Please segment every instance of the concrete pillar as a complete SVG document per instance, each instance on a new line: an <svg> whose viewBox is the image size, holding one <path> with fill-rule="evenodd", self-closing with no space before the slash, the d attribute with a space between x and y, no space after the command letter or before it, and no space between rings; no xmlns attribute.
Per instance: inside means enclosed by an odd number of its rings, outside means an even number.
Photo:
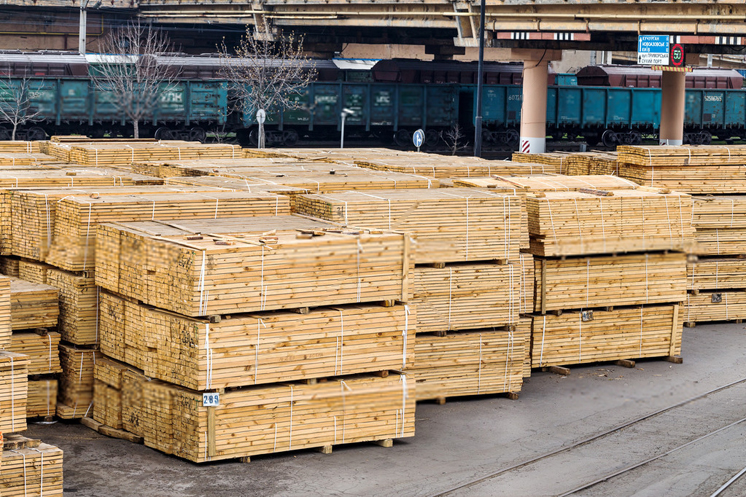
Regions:
<svg viewBox="0 0 746 497"><path fill-rule="evenodd" d="M561 59L561 52L554 50L523 50L517 49L512 51L512 57L517 58L522 58L524 62L523 75L523 92L520 127L520 140L519 151L526 153L544 153L546 149L546 125L548 65L551 60Z"/></svg>
<svg viewBox="0 0 746 497"><path fill-rule="evenodd" d="M664 71L662 75L662 99L661 110L660 145L682 145L683 141L685 108L685 81L686 73L682 72L676 72Z"/></svg>

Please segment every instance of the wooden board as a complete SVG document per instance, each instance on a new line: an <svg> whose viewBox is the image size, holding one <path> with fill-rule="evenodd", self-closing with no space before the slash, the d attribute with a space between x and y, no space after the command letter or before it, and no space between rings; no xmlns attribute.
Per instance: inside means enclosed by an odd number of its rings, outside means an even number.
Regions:
<svg viewBox="0 0 746 497"><path fill-rule="evenodd" d="M550 164L522 163L507 161L499 161L462 157L443 156L433 154L421 156L414 154L408 156L365 159L359 157L353 160L357 165L374 170L407 173L437 178L481 177L485 176L518 174L519 175L531 174L554 173L559 172L555 166Z"/></svg>
<svg viewBox="0 0 746 497"><path fill-rule="evenodd" d="M746 228L736 228L712 229L698 228L695 233L696 243L691 251L695 254L703 256L734 255L746 254Z"/></svg>
<svg viewBox="0 0 746 497"><path fill-rule="evenodd" d="M89 349L81 349L62 343L59 347L62 370L60 377L57 415L64 419L77 419L88 415L92 409L93 393L93 375L94 365L100 354L97 350Z"/></svg>
<svg viewBox="0 0 746 497"><path fill-rule="evenodd" d="M93 410L92 415L93 419L105 425L115 429L123 429L122 412L122 396L121 389L114 388L99 380L95 379L93 390Z"/></svg>
<svg viewBox="0 0 746 497"><path fill-rule="evenodd" d="M636 190L617 190L610 192L587 193L583 192L549 192L527 197L527 204L531 242L531 252L535 255L551 257L556 256L585 255L664 250L685 251L692 243L693 229L691 225L692 201L688 195L655 190L640 189Z"/></svg>
<svg viewBox="0 0 746 497"><path fill-rule="evenodd" d="M97 142L87 144L81 143L69 144L69 162L92 166L101 166L122 165L148 161L177 160L207 158L232 158L241 156L241 146L226 144L204 144L197 142L174 141L163 141L156 142L127 142L123 143Z"/></svg>
<svg viewBox="0 0 746 497"><path fill-rule="evenodd" d="M58 388L58 380L53 378L46 378L48 379L28 380L28 394L26 410L27 417L50 417L55 415L56 411Z"/></svg>
<svg viewBox="0 0 746 497"><path fill-rule="evenodd" d="M679 305L649 306L619 308L609 311L594 309L592 320L583 321L583 312L570 312L559 315L534 316L532 328L532 367L559 366L612 360L672 356L680 354L681 344L682 321L679 311Z"/></svg>
<svg viewBox="0 0 746 497"><path fill-rule="evenodd" d="M44 443L40 443L34 448L21 448L2 451L2 472L0 472L0 494L4 497L63 496L63 451L57 447Z"/></svg>
<svg viewBox="0 0 746 497"><path fill-rule="evenodd" d="M697 229L738 228L746 228L746 195L709 195L705 196L693 196L693 211L692 224Z"/></svg>
<svg viewBox="0 0 746 497"><path fill-rule="evenodd" d="M11 277L20 277L19 275L20 259L14 257L8 256L0 256L0 274Z"/></svg>
<svg viewBox="0 0 746 497"><path fill-rule="evenodd" d="M288 197L267 193L230 192L188 193L181 193L79 196L71 195L57 201L52 243L45 259L48 263L67 271L85 271L95 267L95 239L97 226L102 223L157 220L200 219L218 219L242 217L290 215L290 205Z"/></svg>
<svg viewBox="0 0 746 497"><path fill-rule="evenodd" d="M39 283L34 283L16 278L11 278L11 321L13 330L26 330L38 328L51 328L57 326L59 311L59 290L51 286Z"/></svg>
<svg viewBox="0 0 746 497"><path fill-rule="evenodd" d="M353 230L342 230L326 223L290 216L277 216L203 221L154 222L109 224L99 226L97 241L96 283L104 289L139 300L146 304L190 316L200 316L389 300L408 301L411 295L410 283L413 264L409 235L386 232L369 233Z"/></svg>
<svg viewBox="0 0 746 497"><path fill-rule="evenodd" d="M701 292L697 295L691 294L687 294L686 307L682 315L682 319L687 323L700 323L705 322L738 320L746 318L746 291L733 291L735 290L721 291L717 290L713 291Z"/></svg>
<svg viewBox="0 0 746 497"><path fill-rule="evenodd" d="M396 306L351 306L312 309L308 314L276 312L259 315L233 315L216 323L182 316L142 306L103 292L101 296L101 349L104 354L143 370L145 375L197 390L233 387L389 370L399 370L413 363L414 332L417 316L414 307Z"/></svg>
<svg viewBox="0 0 746 497"><path fill-rule="evenodd" d="M368 192L348 192L332 194L292 196L291 204L294 212L349 226L401 231L411 233L415 240L414 255L416 263L498 260L515 260L520 249L521 231L521 199L516 195L493 193L482 190L454 188L445 190L379 190Z"/></svg>
<svg viewBox="0 0 746 497"><path fill-rule="evenodd" d="M11 321L11 279L4 276L0 276L0 350L9 346L10 344L12 328Z"/></svg>
<svg viewBox="0 0 746 497"><path fill-rule="evenodd" d="M26 427L26 415L28 360L27 356L4 350L0 350L0 433L12 433L24 431Z"/></svg>
<svg viewBox="0 0 746 497"><path fill-rule="evenodd" d="M736 289L746 289L746 258L738 257L715 257L713 258L701 258L688 262L687 267L687 289L697 291L701 290Z"/></svg>
<svg viewBox="0 0 746 497"><path fill-rule="evenodd" d="M147 446L196 462L212 461L309 448L414 436L415 380L402 375L393 374L387 377L354 376L312 384L289 383L244 388L221 393L218 407L202 407L202 394L154 380L142 382L142 407L139 419Z"/></svg>
<svg viewBox="0 0 746 497"><path fill-rule="evenodd" d="M417 308L417 332L437 332L453 330L463 330L505 326L517 324L520 313L533 313L533 261L529 254L519 254L519 259L508 264L483 263L475 264L450 264L443 268L416 267L414 277L414 293L412 302Z"/></svg>
<svg viewBox="0 0 746 497"><path fill-rule="evenodd" d="M429 334L420 334L416 335L415 364L408 372L412 373L417 381L416 396L418 400L473 395L480 395L521 391L524 374L524 363L527 353L525 329L518 331L500 331L484 330L454 333L441 337Z"/></svg>
<svg viewBox="0 0 746 497"><path fill-rule="evenodd" d="M737 165L746 164L746 146L742 145L704 145L664 146L639 146L619 145L616 150L620 161L624 163L647 166L668 166Z"/></svg>
<svg viewBox="0 0 746 497"><path fill-rule="evenodd" d="M548 311L661 303L684 302L686 294L686 255L681 253L647 253L630 255L608 256L578 257L563 259L535 258L535 281L536 295L534 311L544 313Z"/></svg>
<svg viewBox="0 0 746 497"><path fill-rule="evenodd" d="M58 349L60 341L60 335L56 332L37 333L31 332L13 332L11 343L8 349L9 351L25 355L28 361L28 375L36 375L57 373L62 371Z"/></svg>
<svg viewBox="0 0 746 497"><path fill-rule="evenodd" d="M0 144L0 153L39 153L41 141L2 141Z"/></svg>

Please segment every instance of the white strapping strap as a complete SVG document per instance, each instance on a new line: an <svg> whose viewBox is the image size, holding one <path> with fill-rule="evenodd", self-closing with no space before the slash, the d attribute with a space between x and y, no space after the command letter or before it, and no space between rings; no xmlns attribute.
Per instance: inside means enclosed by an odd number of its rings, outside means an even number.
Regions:
<svg viewBox="0 0 746 497"><path fill-rule="evenodd" d="M640 336L639 353L639 357L642 358L643 333L643 306L641 306L640 311Z"/></svg>
<svg viewBox="0 0 746 497"><path fill-rule="evenodd" d="M512 387L512 376L509 372L509 365L510 361L513 357L514 345L514 334L512 330L509 330L508 339L509 337L508 349L506 355L505 369L504 376L504 383L503 390L507 392L511 391Z"/></svg>
<svg viewBox="0 0 746 497"><path fill-rule="evenodd" d="M14 392L15 388L14 363L13 356L9 357L10 361L11 371L11 431L15 431L15 409L14 402L15 396ZM24 476L25 474L25 463L24 465Z"/></svg>
<svg viewBox="0 0 746 497"><path fill-rule="evenodd" d="M642 229L641 228L642 234L642 249L645 250L645 246L646 242L645 237L645 213L644 202L643 197L640 197L640 199L642 210L642 215L641 219Z"/></svg>
<svg viewBox="0 0 746 497"><path fill-rule="evenodd" d="M587 263L586 268L586 308L590 307L589 304L589 290L590 282L589 284L590 268L590 257L587 257L586 260Z"/></svg>
<svg viewBox="0 0 746 497"><path fill-rule="evenodd" d="M408 329L408 324L410 311L408 305L404 305L404 309L405 323L403 334L403 342L402 365L402 369L406 368L407 351Z"/></svg>
<svg viewBox="0 0 746 497"><path fill-rule="evenodd" d="M202 250L202 259L200 273L200 277L198 286L200 294L199 307L200 313L204 307L206 310L207 304L203 302L204 300L205 282L206 262L206 250Z"/></svg>
<svg viewBox="0 0 746 497"><path fill-rule="evenodd" d="M545 340L546 322L546 314L543 318L542 336L540 352L540 357L539 366L543 365L543 353Z"/></svg>
<svg viewBox="0 0 746 497"><path fill-rule="evenodd" d="M545 198L548 211L549 214L552 231L554 237L555 245L558 245L556 230L553 222L553 218L551 208L551 204L548 198Z"/></svg>
<svg viewBox="0 0 746 497"><path fill-rule="evenodd" d="M23 475L24 493L24 497L28 496L27 495L27 474L26 467L27 469L26 461L26 457L25 453L15 450L11 449L10 452L13 452L22 456L23 460Z"/></svg>
<svg viewBox="0 0 746 497"><path fill-rule="evenodd" d="M134 148L127 144L125 144L125 147L129 148L131 151L131 163L134 163Z"/></svg>
<svg viewBox="0 0 746 497"><path fill-rule="evenodd" d="M263 325L266 329L266 326L261 318L257 318L257 339L255 351L255 359L254 380L254 384L257 384L258 372L258 356L260 345L260 330Z"/></svg>

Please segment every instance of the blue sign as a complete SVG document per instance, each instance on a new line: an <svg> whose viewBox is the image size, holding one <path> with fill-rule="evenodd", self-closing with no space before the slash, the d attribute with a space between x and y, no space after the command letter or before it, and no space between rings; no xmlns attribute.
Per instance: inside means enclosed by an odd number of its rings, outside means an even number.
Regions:
<svg viewBox="0 0 746 497"><path fill-rule="evenodd" d="M423 130L421 129L417 129L413 134L413 143L418 149L421 147L425 140L425 134Z"/></svg>
<svg viewBox="0 0 746 497"><path fill-rule="evenodd" d="M638 38L638 64L645 65L669 65L670 40L668 35L640 35Z"/></svg>

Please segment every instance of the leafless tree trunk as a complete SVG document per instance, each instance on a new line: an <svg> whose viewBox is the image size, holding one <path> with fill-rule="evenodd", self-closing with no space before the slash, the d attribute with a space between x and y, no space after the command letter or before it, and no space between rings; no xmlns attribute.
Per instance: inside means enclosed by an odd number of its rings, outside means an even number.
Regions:
<svg viewBox="0 0 746 497"><path fill-rule="evenodd" d="M15 142L18 127L30 122L36 121L40 113L38 109L33 109L33 99L35 95L35 91L31 88L31 80L25 76L21 78L11 76L9 69L6 79L0 80L0 120L10 123L13 126L11 138Z"/></svg>
<svg viewBox="0 0 746 497"><path fill-rule="evenodd" d="M315 65L303 54L303 38L293 34L272 36L268 25L265 21L256 25L253 35L248 26L246 34L233 51L229 51L224 42L219 48L224 76L229 82L231 92L235 100L236 110L248 114L254 120L258 110L263 109L267 114L283 112L288 109L297 109L302 106L298 99L302 92L316 77ZM263 123L259 123L259 149L264 147L265 135Z"/></svg>
<svg viewBox="0 0 746 497"><path fill-rule="evenodd" d="M139 21L131 21L125 26L111 31L99 42L99 49L102 54L92 67L92 79L97 90L109 94L111 103L133 123L134 138L139 138L140 122L151 115L157 110L160 96L174 89L174 71L158 66L156 55L173 50L166 35L148 25L143 27Z"/></svg>
<svg viewBox="0 0 746 497"><path fill-rule="evenodd" d="M452 155L456 155L458 151L465 149L467 145L466 144L462 145L460 144L460 140L464 138L464 134L460 131L462 130L457 122L450 130L444 132L444 138L446 142L449 146Z"/></svg>

